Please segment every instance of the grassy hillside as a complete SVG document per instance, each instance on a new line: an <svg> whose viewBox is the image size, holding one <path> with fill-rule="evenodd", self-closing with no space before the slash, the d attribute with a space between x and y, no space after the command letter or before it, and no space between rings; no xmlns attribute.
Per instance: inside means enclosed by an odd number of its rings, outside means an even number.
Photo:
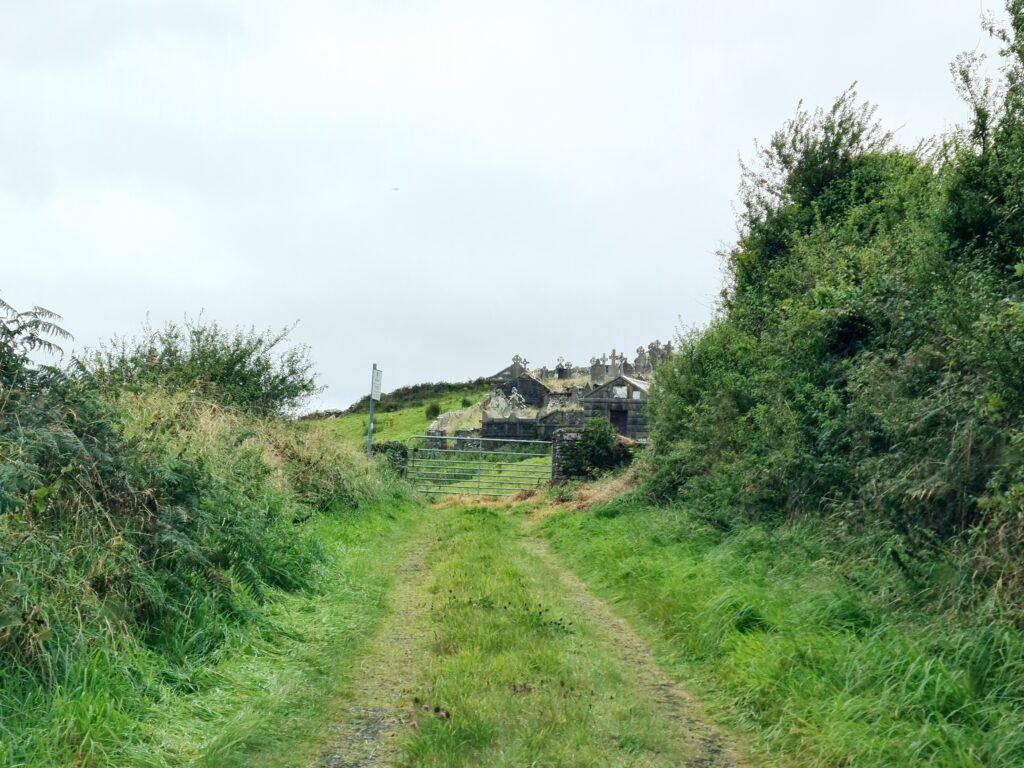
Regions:
<svg viewBox="0 0 1024 768"><path fill-rule="evenodd" d="M417 406L424 406L431 402L450 399L467 391L485 392L488 387L484 379L480 378L472 381L457 383L442 382L432 383L423 383L401 387L387 393L383 393L381 399L376 408L377 412L388 412L411 409ZM368 414L369 409L369 396L367 395L347 409L347 414L358 413Z"/></svg>
<svg viewBox="0 0 1024 768"><path fill-rule="evenodd" d="M448 389L442 394L435 389L425 390L414 398L402 397L403 406L386 412L378 412L375 417L374 442L403 441L412 435L423 434L433 419L426 415L426 408L431 403L439 403L441 413L460 409L464 400L474 403L487 392L487 388L481 384L472 383ZM359 411L346 413L339 417L320 421L323 427L352 446L365 448L368 413ZM426 399L419 399L426 392Z"/></svg>

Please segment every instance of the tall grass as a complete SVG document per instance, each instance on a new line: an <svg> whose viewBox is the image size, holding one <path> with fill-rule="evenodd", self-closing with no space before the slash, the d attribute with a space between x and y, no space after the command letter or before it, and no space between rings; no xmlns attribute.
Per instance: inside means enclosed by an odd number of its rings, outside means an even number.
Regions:
<svg viewBox="0 0 1024 768"><path fill-rule="evenodd" d="M761 752L786 764L806 766L944 766L949 768L1024 765L1024 638L992 604L966 611L960 606L932 602L927 595L915 591L897 565L877 558L882 536L866 537L841 549L829 528L812 519L780 526L728 521L681 507L652 507L632 496L599 506L586 513L553 515L543 524L557 551L637 622L654 644L664 662L730 722L753 733Z"/></svg>
<svg viewBox="0 0 1024 768"><path fill-rule="evenodd" d="M0 304L0 652L0 765L106 765L115 763L151 703L169 689L186 691L200 684L204 671L228 649L246 645L261 630L272 594L314 589L324 552L305 524L316 516L351 510L387 492L387 481L353 451L315 430L302 430L257 408L245 410L203 397L207 390L143 377L116 387L87 368L40 366L30 356L58 331L55 315L39 309L21 313Z"/></svg>
<svg viewBox="0 0 1024 768"><path fill-rule="evenodd" d="M20 622L9 622L0 651L3 674L0 684L0 764L109 765L164 686L184 691L200 684L205 668L252 641L266 617L265 603L278 591L309 590L315 586L323 553L318 541L308 533L308 520L323 512L341 514L386 493L387 481L355 453L313 431L300 435L291 424L257 420L235 411L178 393L151 391L124 395L118 403L116 430L132 449L130 471L149 480L134 496L138 506L120 510L98 505L83 488L59 502L4 515L0 521L6 605ZM157 495L161 485L175 494Z"/></svg>

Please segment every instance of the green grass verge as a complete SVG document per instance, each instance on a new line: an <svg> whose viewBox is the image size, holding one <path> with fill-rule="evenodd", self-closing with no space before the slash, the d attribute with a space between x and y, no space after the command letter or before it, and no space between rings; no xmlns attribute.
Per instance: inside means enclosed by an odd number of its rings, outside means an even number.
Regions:
<svg viewBox="0 0 1024 768"><path fill-rule="evenodd" d="M395 441L403 441L414 435L424 434L433 419L426 417L427 402L440 402L441 413L461 409L463 399L468 398L471 403L477 402L487 390L479 387L466 387L436 398L390 412L379 412L375 415L374 442ZM349 413L333 419L325 420L321 422L331 433L340 437L352 445L365 448L368 417L367 413Z"/></svg>
<svg viewBox="0 0 1024 768"><path fill-rule="evenodd" d="M271 614L269 633L207 673L211 684L205 691L161 703L157 731L172 747L172 764L192 761L211 768L306 766L326 739L326 733L345 698L352 662L385 613L395 560L402 549L397 545L414 525L423 508L409 501L360 511L355 517L318 520L313 533L327 550L329 559L317 595L283 595Z"/></svg>
<svg viewBox="0 0 1024 768"><path fill-rule="evenodd" d="M407 747L407 765L453 768L457 766L662 766L687 764L686 747L673 741L674 728L650 701L643 700L614 661L598 629L574 615L572 602L560 589L557 577L518 542L519 527L503 508L437 509L440 547L432 566L434 640L423 674L419 701L431 710L420 715L415 736ZM452 713L449 719L433 714L433 706Z"/></svg>
<svg viewBox="0 0 1024 768"><path fill-rule="evenodd" d="M40 689L24 703L20 716L0 724L0 765L39 768L72 765L92 765L158 768L183 765L280 767L303 766L324 738L325 731L345 694L349 662L358 654L385 611L392 570L401 549L397 545L415 525L422 507L399 496L358 511L322 515L308 524L326 553L313 590L268 592L262 615L247 625L239 625L215 655L192 664L170 665L158 654L135 642L116 648L98 647L93 655L78 662L49 690Z"/></svg>
<svg viewBox="0 0 1024 768"><path fill-rule="evenodd" d="M985 617L983 607L968 616L901 599L909 591L885 560L871 553L838 552L818 528L798 525L774 529L757 525L730 528L722 521L705 520L686 510L653 508L626 497L583 513L556 513L542 524L555 550L603 595L614 600L653 643L665 665L714 705L719 715L753 733L761 749L802 766L946 766L953 768L1024 765L1024 638L1001 617Z"/></svg>

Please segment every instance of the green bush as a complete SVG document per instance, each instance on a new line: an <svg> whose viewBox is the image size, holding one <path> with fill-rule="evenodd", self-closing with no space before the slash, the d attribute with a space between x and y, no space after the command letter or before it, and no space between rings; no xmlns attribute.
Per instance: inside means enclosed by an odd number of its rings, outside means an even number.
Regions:
<svg viewBox="0 0 1024 768"><path fill-rule="evenodd" d="M437 401L433 401L426 406L425 413L427 419L435 419L441 414L441 404Z"/></svg>
<svg viewBox="0 0 1024 768"><path fill-rule="evenodd" d="M563 435L562 459L561 472L568 477L580 477L593 478L604 472L630 463L633 456L632 444L618 436L608 419L595 417L588 420L580 432L568 432Z"/></svg>
<svg viewBox="0 0 1024 768"><path fill-rule="evenodd" d="M215 323L186 320L183 324L169 323L158 329L145 327L140 337L116 339L82 361L82 366L111 391L134 386L156 385L195 393L205 398L260 416L286 414L294 411L318 391L308 348L302 345L283 348L292 329L287 327L278 331L257 331L253 328L228 330Z"/></svg>
<svg viewBox="0 0 1024 768"><path fill-rule="evenodd" d="M388 441L383 443L374 445L373 449L374 455L382 457L390 468L400 476L404 476L406 473L409 449L402 441Z"/></svg>
<svg viewBox="0 0 1024 768"><path fill-rule="evenodd" d="M472 406L472 401L467 397L463 397L461 401L461 406L463 409L468 408Z"/></svg>

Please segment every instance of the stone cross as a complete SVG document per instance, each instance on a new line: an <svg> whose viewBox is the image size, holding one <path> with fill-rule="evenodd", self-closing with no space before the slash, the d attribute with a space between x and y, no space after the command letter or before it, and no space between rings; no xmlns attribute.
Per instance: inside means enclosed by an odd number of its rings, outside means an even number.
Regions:
<svg viewBox="0 0 1024 768"><path fill-rule="evenodd" d="M611 369L610 374L613 378L622 374L622 362L624 357L617 354L617 350L613 348L611 356Z"/></svg>

